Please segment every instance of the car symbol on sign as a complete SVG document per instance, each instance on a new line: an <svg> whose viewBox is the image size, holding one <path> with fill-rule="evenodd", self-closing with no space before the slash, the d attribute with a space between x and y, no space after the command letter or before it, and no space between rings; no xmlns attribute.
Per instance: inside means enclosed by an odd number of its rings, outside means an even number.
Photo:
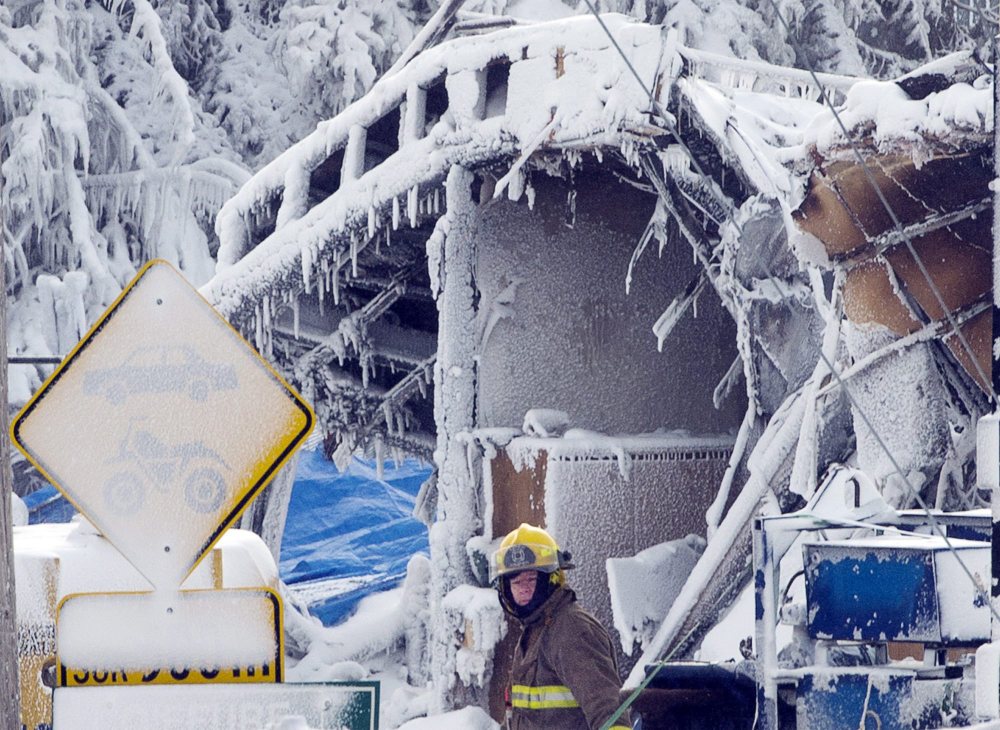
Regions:
<svg viewBox="0 0 1000 730"><path fill-rule="evenodd" d="M210 392L220 390L231 390L237 388L238 382L235 368L231 364L206 362L194 349L184 346L152 346L139 348L132 352L124 362L114 367L89 371L84 375L83 392L89 395L103 395L111 403L120 404L133 395L156 393L186 393L192 400L199 401L205 400Z"/></svg>

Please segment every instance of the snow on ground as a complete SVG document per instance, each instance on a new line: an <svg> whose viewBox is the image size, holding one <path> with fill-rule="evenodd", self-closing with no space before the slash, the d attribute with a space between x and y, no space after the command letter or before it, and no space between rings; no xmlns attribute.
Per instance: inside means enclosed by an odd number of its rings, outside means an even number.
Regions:
<svg viewBox="0 0 1000 730"><path fill-rule="evenodd" d="M491 730L501 727L495 722L480 708L468 707L462 709L429 718L420 718L406 723L400 726L400 730Z"/></svg>

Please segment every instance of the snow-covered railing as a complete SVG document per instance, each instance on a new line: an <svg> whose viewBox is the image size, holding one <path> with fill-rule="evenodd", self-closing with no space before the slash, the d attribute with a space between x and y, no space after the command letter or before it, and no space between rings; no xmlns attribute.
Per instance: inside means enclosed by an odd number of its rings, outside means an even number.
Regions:
<svg viewBox="0 0 1000 730"><path fill-rule="evenodd" d="M510 28L482 36L455 39L423 53L398 72L384 78L364 97L266 166L223 207L215 225L221 241L218 274L202 291L226 317L245 323L250 315L269 323L277 292L310 291L314 284L322 294L335 286L334 272L357 259L357 254L375 238L386 237L405 220L412 226L440 214L436 193L450 166L457 164L472 168L537 150L612 146L632 157L635 143L660 131L648 124L649 100L595 19L580 17L556 22ZM622 16L606 16L605 21L648 87L652 87L659 71L662 49L659 28L632 22ZM514 199L523 192L523 173L517 170L506 190Z"/></svg>
<svg viewBox="0 0 1000 730"><path fill-rule="evenodd" d="M339 271L350 263L355 274L358 254L373 242L390 242L399 225L419 226L443 213L439 186L453 164L473 169L517 158L510 171L499 180L494 191L516 199L525 191L524 162L537 151L618 148L635 163L639 146L666 132L652 121L646 88L666 99L663 77L670 66L665 57L675 47L689 75L715 85L811 99L820 94L809 72L729 58L665 43L659 27L636 23L622 16L608 15L603 20L643 81L641 86L598 22L589 16L512 27L473 37L456 38L422 53L396 72L381 78L369 93L262 169L222 209L215 224L221 242L217 275L202 291L224 316L247 327L252 317L258 346L265 346L274 312L302 291L338 295ZM820 82L840 94L856 81L852 78L821 73Z"/></svg>
<svg viewBox="0 0 1000 730"><path fill-rule="evenodd" d="M678 52L685 62L685 75L714 83L731 89L766 93L795 98L801 98L813 101L822 101L820 84L833 104L842 103L848 90L859 80L854 77L825 73L814 74L804 70L778 66L764 62L738 59L687 47L678 47Z"/></svg>

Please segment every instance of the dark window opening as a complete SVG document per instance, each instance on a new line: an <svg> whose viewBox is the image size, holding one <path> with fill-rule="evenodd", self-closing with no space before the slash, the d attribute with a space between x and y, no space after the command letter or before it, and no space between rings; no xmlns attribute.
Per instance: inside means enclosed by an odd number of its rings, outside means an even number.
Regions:
<svg viewBox="0 0 1000 730"><path fill-rule="evenodd" d="M506 111L508 84L511 63L505 59L493 62L487 67L485 83L486 88L485 97L484 119L503 115Z"/></svg>
<svg viewBox="0 0 1000 730"><path fill-rule="evenodd" d="M449 102L444 76L444 74L425 89L426 96L424 125L420 131L421 138L426 135L447 111Z"/></svg>
<svg viewBox="0 0 1000 730"><path fill-rule="evenodd" d="M365 155L364 172L371 170L397 151L399 147L400 119L400 107L396 106L367 128Z"/></svg>
<svg viewBox="0 0 1000 730"><path fill-rule="evenodd" d="M310 176L309 190L310 196L314 204L327 198L339 189L341 181L341 174L345 152L344 148L340 148L335 151L313 170Z"/></svg>
<svg viewBox="0 0 1000 730"><path fill-rule="evenodd" d="M254 248L260 243L275 232L277 215L282 199L282 193L268 200L259 208L253 209L251 213L250 232L250 249Z"/></svg>

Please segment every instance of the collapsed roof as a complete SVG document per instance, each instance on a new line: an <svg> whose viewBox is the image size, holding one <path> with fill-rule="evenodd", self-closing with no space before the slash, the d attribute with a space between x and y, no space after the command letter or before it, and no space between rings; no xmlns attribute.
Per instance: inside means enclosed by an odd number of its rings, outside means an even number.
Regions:
<svg viewBox="0 0 1000 730"><path fill-rule="evenodd" d="M262 169L225 205L216 222L221 242L218 274L202 291L223 314L252 336L260 350L274 355L318 406L331 451L375 444L397 447L427 457L433 448L434 426L428 396L437 335L435 299L440 283L429 269L426 244L444 210L443 182L452 164L476 171L480 198L532 196L531 177L537 172L569 176L586 153L662 198L639 249L677 224L706 268L678 305L681 314L709 280L735 314L738 305L725 289L718 252L722 223L751 196L787 194L787 176L776 150L798 143L803 123L818 112L818 88L806 72L738 61L678 46L674 34L618 16L603 17L624 58L595 18L585 17L514 27L448 40L380 80L370 93ZM855 80L825 74L820 80L843 93ZM660 339L669 335L672 319L667 312L656 327ZM327 306L339 312L335 325L324 324Z"/></svg>

